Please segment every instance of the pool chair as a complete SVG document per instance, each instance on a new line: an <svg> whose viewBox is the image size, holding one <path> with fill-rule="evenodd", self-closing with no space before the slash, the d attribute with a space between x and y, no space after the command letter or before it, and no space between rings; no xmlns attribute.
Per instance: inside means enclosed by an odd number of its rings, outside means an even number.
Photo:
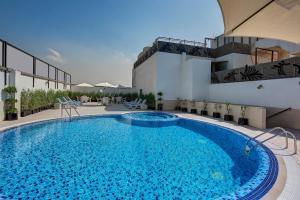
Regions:
<svg viewBox="0 0 300 200"><path fill-rule="evenodd" d="M76 100L72 100L69 96L65 96L67 97L64 97L67 101L72 102L76 105L79 106L81 106L81 102Z"/></svg>
<svg viewBox="0 0 300 200"><path fill-rule="evenodd" d="M57 99L58 103L62 105L63 106L65 106L78 107L72 102L67 101L64 97L58 97Z"/></svg>
<svg viewBox="0 0 300 200"><path fill-rule="evenodd" d="M62 101L68 104L71 105L78 107L76 106L80 106L81 105L77 103L79 102L76 102L70 99L70 100L66 97L62 97L59 99L64 100Z"/></svg>
<svg viewBox="0 0 300 200"><path fill-rule="evenodd" d="M126 106L129 106L133 104L136 104L139 100L137 97L134 101L124 102L125 107Z"/></svg>
<svg viewBox="0 0 300 200"><path fill-rule="evenodd" d="M133 104L127 107L130 109L138 109L145 108L146 104L146 100L144 99L145 100L141 100L135 104Z"/></svg>

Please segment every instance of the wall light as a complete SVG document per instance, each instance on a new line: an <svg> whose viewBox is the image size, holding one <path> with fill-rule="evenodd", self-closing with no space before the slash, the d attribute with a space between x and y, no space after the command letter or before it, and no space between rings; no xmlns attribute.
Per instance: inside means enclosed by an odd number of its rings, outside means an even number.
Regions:
<svg viewBox="0 0 300 200"><path fill-rule="evenodd" d="M257 86L257 89L262 89L263 87L263 85L261 84Z"/></svg>

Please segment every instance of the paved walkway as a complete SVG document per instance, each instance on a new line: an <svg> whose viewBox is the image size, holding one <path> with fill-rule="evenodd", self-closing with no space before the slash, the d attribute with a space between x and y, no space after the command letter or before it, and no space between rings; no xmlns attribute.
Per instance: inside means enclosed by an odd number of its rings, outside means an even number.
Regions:
<svg viewBox="0 0 300 200"><path fill-rule="evenodd" d="M283 158L287 169L286 181L284 189L280 195L278 199L300 199L300 135L300 131L292 130L297 137L297 142L299 147L296 155L293 154L293 143L292 139L289 139L289 149L282 148L285 146L285 141L283 137L279 137L267 142L266 145L279 157ZM251 137L254 137L264 132L260 130L250 127L244 127L240 126L235 123L230 123L215 119L207 117L203 117L198 115L178 112L171 112L179 116L216 124L236 130L241 132ZM0 131L13 126L27 123L35 121L45 120L50 119L60 118L61 114L59 109L50 110L44 111L31 115L25 117L21 117L15 121L0 121ZM132 111L121 105L105 106L98 106L95 104L92 103L79 107L78 110L81 115L111 114L118 114L127 112ZM263 137L259 140L262 140L273 135L268 133ZM66 113L64 113L64 117L68 117ZM75 112L73 110L72 114L75 116Z"/></svg>

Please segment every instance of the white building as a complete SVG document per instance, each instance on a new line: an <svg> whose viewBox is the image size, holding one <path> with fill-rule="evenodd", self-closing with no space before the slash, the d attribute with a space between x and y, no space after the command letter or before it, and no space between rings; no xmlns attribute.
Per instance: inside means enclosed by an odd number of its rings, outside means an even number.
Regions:
<svg viewBox="0 0 300 200"><path fill-rule="evenodd" d="M256 38L238 37L223 37L223 35L213 39L206 39L210 41L210 48L205 44L183 40L177 40L169 38L157 38L151 47L146 47L139 55L133 69L133 78L132 83L135 88L145 94L151 92L155 94L163 91L164 109L174 109L177 99L198 100L203 100L217 102L228 102L234 104L241 104L257 106L261 106L266 108L266 118L271 115L284 109L291 108L288 112L284 112L267 121L270 126L279 125L289 127L300 128L300 57L300 47L293 44L281 41Z"/></svg>

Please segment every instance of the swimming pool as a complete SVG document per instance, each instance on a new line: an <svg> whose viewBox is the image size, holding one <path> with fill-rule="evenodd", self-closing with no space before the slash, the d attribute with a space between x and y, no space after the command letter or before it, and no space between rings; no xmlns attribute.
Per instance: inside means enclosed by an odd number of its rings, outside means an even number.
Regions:
<svg viewBox="0 0 300 200"><path fill-rule="evenodd" d="M272 153L266 148L260 145L247 156L244 152L244 147L247 137L235 131L211 124L180 118L170 114L150 112L134 114L85 117L70 121L52 120L45 122L41 122L10 129L0 134L0 198L14 199L27 197L40 199L53 198L71 199L76 198L88 199L92 197L106 199L156 199L188 199L238 199L259 199L271 188L276 179L278 171L277 161Z"/></svg>

